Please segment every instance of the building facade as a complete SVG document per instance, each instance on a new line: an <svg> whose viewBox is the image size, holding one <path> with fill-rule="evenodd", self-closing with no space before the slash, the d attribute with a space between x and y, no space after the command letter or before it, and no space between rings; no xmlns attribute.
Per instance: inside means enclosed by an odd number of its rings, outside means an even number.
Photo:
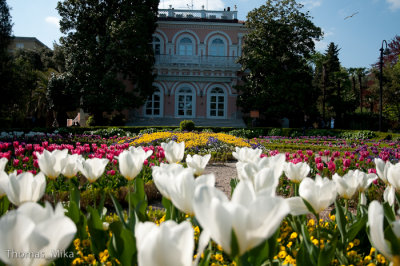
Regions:
<svg viewBox="0 0 400 266"><path fill-rule="evenodd" d="M18 49L35 49L44 48L51 49L44 44L36 38L34 37L26 37L14 36L11 41L8 48L9 51L12 52L16 51Z"/></svg>
<svg viewBox="0 0 400 266"><path fill-rule="evenodd" d="M238 74L240 70L240 66L236 61L241 54L242 39L245 33L244 23L237 20L237 10L231 11L229 7L223 11L193 10L176 10L171 7L167 9L159 9L158 26L153 36L153 47L156 59L155 70L157 75L154 85L156 89L155 93L149 98L144 106L134 112L132 121L137 125L147 125L152 121L159 121L164 125L179 124L180 120L189 119L194 120L197 125L217 125L222 124L226 126L244 126L240 112L236 106L237 91L233 88L239 81Z"/></svg>

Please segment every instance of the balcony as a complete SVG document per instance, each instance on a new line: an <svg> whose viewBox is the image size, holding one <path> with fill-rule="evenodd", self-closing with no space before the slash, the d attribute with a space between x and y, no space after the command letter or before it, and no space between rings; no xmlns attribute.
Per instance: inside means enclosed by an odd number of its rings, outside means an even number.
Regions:
<svg viewBox="0 0 400 266"><path fill-rule="evenodd" d="M184 21L193 20L200 20L205 21L209 20L214 21L233 22L237 22L237 11L231 11L229 7L223 11L212 11L203 9L199 10L195 10L175 9L170 6L170 9L159 9L158 16L159 20L186 20Z"/></svg>
<svg viewBox="0 0 400 266"><path fill-rule="evenodd" d="M156 55L155 58L156 59L155 66L169 66L200 67L204 67L223 68L221 69L230 68L240 68L240 64L236 63L238 57L218 56L194 56L172 55Z"/></svg>

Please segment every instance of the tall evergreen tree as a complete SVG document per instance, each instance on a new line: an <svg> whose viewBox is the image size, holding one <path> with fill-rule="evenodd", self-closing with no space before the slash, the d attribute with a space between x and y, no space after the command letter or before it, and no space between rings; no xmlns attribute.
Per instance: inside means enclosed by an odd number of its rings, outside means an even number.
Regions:
<svg viewBox="0 0 400 266"><path fill-rule="evenodd" d="M313 24L308 14L301 11L302 5L297 4L295 0L288 0L276 1L268 0L265 4L248 13L246 25L249 32L245 38L242 55L239 60L243 68L248 74L244 79L244 85L238 87L240 93L237 104L242 107L244 111L249 111L254 108L259 110L263 114L269 117L281 117L285 116L303 121L303 110L308 113L314 108L314 100L317 95L312 89L312 71L307 62L314 50L314 40L322 37L321 29Z"/></svg>
<svg viewBox="0 0 400 266"><path fill-rule="evenodd" d="M154 79L153 71L154 59L152 48L149 44L152 40L152 35L156 27L156 18L159 0L130 0L126 1L114 0L101 1L93 0L66 0L57 4L57 9L61 17L60 30L67 35L60 40L64 46L66 58L66 69L75 79L74 87L80 96L81 107L86 111L94 115L96 121L101 123L103 112L109 112L115 110L121 110L126 107L133 108L140 106L153 91L152 83ZM128 79L133 86L133 90L128 91L125 86L124 79Z"/></svg>
<svg viewBox="0 0 400 266"><path fill-rule="evenodd" d="M8 6L6 0L0 0L0 80L1 92L2 94L0 98L0 119L6 119L10 118L9 110L12 105L12 102L10 97L12 92L11 89L12 71L11 62L11 58L7 50L12 36L12 24L11 17Z"/></svg>

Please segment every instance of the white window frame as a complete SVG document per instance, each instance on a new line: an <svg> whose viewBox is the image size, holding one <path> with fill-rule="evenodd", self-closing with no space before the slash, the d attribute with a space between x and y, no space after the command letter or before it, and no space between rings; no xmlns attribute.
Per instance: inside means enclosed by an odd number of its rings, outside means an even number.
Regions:
<svg viewBox="0 0 400 266"><path fill-rule="evenodd" d="M146 100L143 110L144 114L144 116L149 117L163 117L163 110L164 96L161 89L157 88L156 89L152 95ZM157 115L154 114L154 110L156 109L154 106L154 98L156 95L159 96L160 101L159 106L159 114ZM151 104L150 111L151 109L151 114L147 114L147 110L148 110L147 106L149 102L149 101L151 97Z"/></svg>
<svg viewBox="0 0 400 266"><path fill-rule="evenodd" d="M226 43L223 38L219 37L218 37L211 39L210 44L208 50L208 55L211 56L226 56L227 53L226 52L227 48ZM218 40L222 41L222 43L215 44L214 41L215 41ZM217 53L213 54L213 49L217 49L214 51Z"/></svg>
<svg viewBox="0 0 400 266"><path fill-rule="evenodd" d="M178 52L177 54L181 56L191 56L195 55L194 50L194 44L192 39L188 37L184 37L180 39L179 38L178 47ZM183 40L188 40L190 41L190 45L189 44L189 42L184 42L186 43L181 44ZM188 53L188 48L190 47L191 54Z"/></svg>
<svg viewBox="0 0 400 266"><path fill-rule="evenodd" d="M196 114L196 98L195 89L189 86L183 86L178 88L177 89L175 95L175 115L176 117L185 118L183 117L190 118L194 118ZM183 99L186 99L186 96L192 96L192 115L186 115L186 108L184 108L185 115L179 115L179 96L184 96L185 98ZM184 90L187 89L191 90L191 92L181 92L181 90ZM183 104L186 104L186 100L185 100Z"/></svg>
<svg viewBox="0 0 400 266"><path fill-rule="evenodd" d="M208 90L207 97L207 118L212 119L226 119L227 115L227 94L225 89L221 86L214 86ZM216 104L217 104L216 109L216 116L211 116L211 98L212 96L216 96L217 101ZM219 104L218 100L218 96L223 96L224 98L223 105L224 103L223 110L223 116L218 116L218 104ZM212 91L216 89L221 89L223 93L216 93Z"/></svg>

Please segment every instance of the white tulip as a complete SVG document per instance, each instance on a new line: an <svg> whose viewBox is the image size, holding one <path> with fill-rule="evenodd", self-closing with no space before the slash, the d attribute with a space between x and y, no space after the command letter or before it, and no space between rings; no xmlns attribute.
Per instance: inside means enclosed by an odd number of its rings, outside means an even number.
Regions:
<svg viewBox="0 0 400 266"><path fill-rule="evenodd" d="M240 180L247 180L254 184L254 189L258 192L266 189L270 191L271 195L275 195L276 188L279 183L279 179L282 174L283 168L283 164L285 160L285 156L282 154L270 157L264 157L254 162L249 163L247 162L238 162L236 165L238 176Z"/></svg>
<svg viewBox="0 0 400 266"><path fill-rule="evenodd" d="M203 185L215 186L215 177L213 174L200 176L197 178L194 177L193 170L188 168L181 168L177 171L171 171L165 168L162 168L153 173L153 179L157 187L162 195L167 198L181 211L187 214L192 215L194 214L193 205L194 198L194 194L196 187ZM172 172L175 174L170 174Z"/></svg>
<svg viewBox="0 0 400 266"><path fill-rule="evenodd" d="M357 170L354 171L354 175L355 175L359 183L358 188L358 190L361 194L361 199L360 204L365 205L367 204L367 199L365 195L365 192L372 183L372 182L378 178L376 174L372 173L368 174L357 169Z"/></svg>
<svg viewBox="0 0 400 266"><path fill-rule="evenodd" d="M161 163L160 166L154 166L152 169L152 174L154 182L156 186L162 195L166 198L170 200L171 198L169 194L168 186L166 184L174 182L175 177L180 174L188 174L181 172L186 169L181 165L179 164L165 164ZM187 172L191 172L193 175L193 170L186 168Z"/></svg>
<svg viewBox="0 0 400 266"><path fill-rule="evenodd" d="M144 161L154 152L152 150L148 150L147 152L144 151L142 147L134 148L136 147L130 147L130 149L128 150L123 151L118 157L120 173L129 181L129 180L133 180L141 171L142 170Z"/></svg>
<svg viewBox="0 0 400 266"><path fill-rule="evenodd" d="M18 175L14 172L9 175L9 179L8 186L6 190L7 197L13 204L18 206L26 202L36 202L41 199L44 194L46 186L46 179L43 173L39 172L36 176L29 172L25 172Z"/></svg>
<svg viewBox="0 0 400 266"><path fill-rule="evenodd" d="M109 161L106 159L92 158L94 159L88 159L80 161L78 161L78 168L79 170L88 180L91 183L95 182L104 172L107 165Z"/></svg>
<svg viewBox="0 0 400 266"><path fill-rule="evenodd" d="M16 210L10 211L0 219L0 254L0 258L5 264L14 265L46 265L50 263L59 256L63 255L73 239L77 230L76 226L71 219L65 216L63 206L59 203L54 210L50 204L46 202L45 208L36 203L26 203L22 205ZM73 256L73 252L65 252L69 256Z"/></svg>
<svg viewBox="0 0 400 266"><path fill-rule="evenodd" d="M191 266L192 262L194 247L194 232L191 224L187 221L178 224L175 222L170 220L163 223L159 226L151 222L139 223L136 226L135 230L136 244L138 252L138 265L149 266Z"/></svg>
<svg viewBox="0 0 400 266"><path fill-rule="evenodd" d="M299 197L293 197L288 200L290 207L290 213L293 215L297 215L309 213L309 211L303 201L303 199L307 201L312 207L317 214L318 214L324 210L328 207L335 201L337 194L335 182L317 175L315 180L307 177L300 183L299 190Z"/></svg>
<svg viewBox="0 0 400 266"><path fill-rule="evenodd" d="M379 158L375 158L374 161L376 165L376 170L377 174L381 180L385 182L383 183L388 183L387 176L387 169L391 163L388 161L386 162Z"/></svg>
<svg viewBox="0 0 400 266"><path fill-rule="evenodd" d="M232 152L233 157L237 159L238 161L243 162L255 162L259 160L262 153L262 150L260 149L254 149L247 147L235 147L236 152Z"/></svg>
<svg viewBox="0 0 400 266"><path fill-rule="evenodd" d="M66 149L62 150L55 150L51 152L47 151L49 150L44 150L42 154L37 153L38 162L40 169L45 175L51 179L55 179L58 177L65 166L66 159L67 157L68 151L69 150Z"/></svg>
<svg viewBox="0 0 400 266"><path fill-rule="evenodd" d="M389 165L387 168L387 179L390 184L396 189L399 190L400 188L400 163L398 163L394 165L393 164L389 164Z"/></svg>
<svg viewBox="0 0 400 266"><path fill-rule="evenodd" d="M187 166L195 170L194 174L198 176L199 175L200 175L204 172L205 168L211 157L211 154L203 155L205 156L200 156L196 154L192 157L189 153L186 158L186 160Z"/></svg>
<svg viewBox="0 0 400 266"><path fill-rule="evenodd" d="M304 162L300 162L296 164L295 164L291 162L285 162L283 167L283 171L284 171L286 176L293 182L296 183L300 183L303 179L307 177L310 172L310 168L308 164Z"/></svg>
<svg viewBox="0 0 400 266"><path fill-rule="evenodd" d="M354 171L351 170L342 177L335 173L332 178L336 185L336 189L338 194L345 199L350 199L358 192L359 182L359 181L354 174Z"/></svg>
<svg viewBox="0 0 400 266"><path fill-rule="evenodd" d="M274 234L279 227L282 220L289 212L289 207L285 199L278 197L271 197L268 193L260 194L256 194L252 185L246 181L242 181L237 185L230 202L224 193L214 187L203 185L197 188L195 193L194 208L196 218L204 230L207 230L214 241L223 247L224 251L231 255L231 240L232 232L234 232L237 239L239 251L239 256L255 247Z"/></svg>
<svg viewBox="0 0 400 266"><path fill-rule="evenodd" d="M393 256L391 249L385 239L384 230L384 212L383 208L379 202L374 201L370 203L368 210L368 222L370 230L370 238L372 245L388 259L391 260ZM393 231L398 238L400 238L400 221L396 221L391 224Z"/></svg>
<svg viewBox="0 0 400 266"><path fill-rule="evenodd" d="M8 161L8 159L3 157L3 158L0 159L0 172L5 170L5 167Z"/></svg>
<svg viewBox="0 0 400 266"><path fill-rule="evenodd" d="M167 143L161 143L161 147L163 148L166 160L171 164L176 163L178 163L183 160L185 147L185 143L183 142L177 143L173 141L171 141Z"/></svg>
<svg viewBox="0 0 400 266"><path fill-rule="evenodd" d="M3 171L0 171L0 198L1 198L6 195L7 187L8 189L9 178L7 174Z"/></svg>
<svg viewBox="0 0 400 266"><path fill-rule="evenodd" d="M76 154L71 154L73 155L68 154L66 159L64 167L61 172L64 176L68 178L72 178L76 176L77 172L79 171L78 166L78 161L84 160L82 159L84 158L80 155Z"/></svg>

